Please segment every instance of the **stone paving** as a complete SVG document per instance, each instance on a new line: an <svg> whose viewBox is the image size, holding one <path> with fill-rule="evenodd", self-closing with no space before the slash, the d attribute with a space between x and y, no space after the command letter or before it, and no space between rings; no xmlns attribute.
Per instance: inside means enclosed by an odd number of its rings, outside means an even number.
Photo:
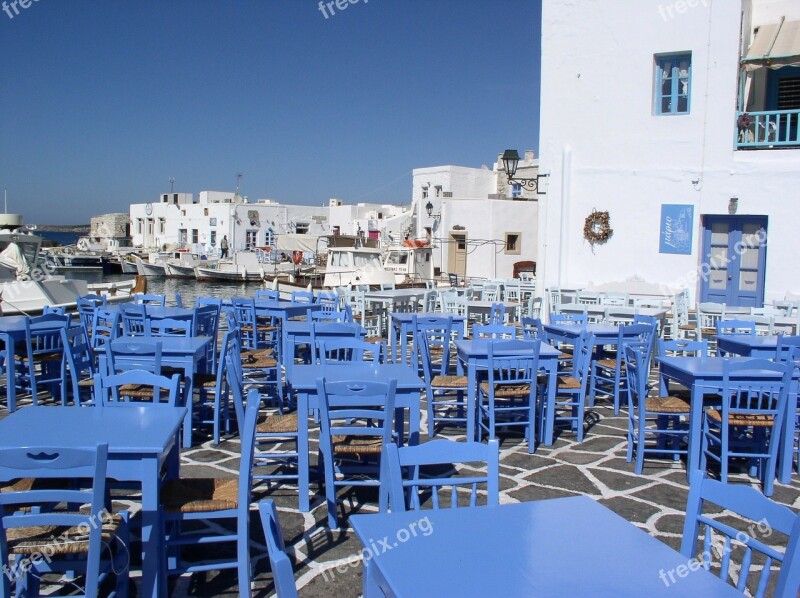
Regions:
<svg viewBox="0 0 800 598"><path fill-rule="evenodd" d="M525 442L519 437L506 437L501 444L501 503L546 499L583 494L594 498L621 516L674 548L679 548L687 494L685 463L681 461L646 459L643 475L634 475L632 463L626 463L626 415L614 416L611 408L600 405L587 411L588 430L583 443L578 444L571 433L562 434L551 447L539 446L535 454L528 454ZM259 489L255 491L254 501L268 494L278 505L284 538L294 564L296 582L301 596L360 596L362 565L354 561L351 567L341 561L357 554L362 547L346 521L341 531L327 528L327 512L322 494L313 496L311 513L300 513L297 509L297 493L295 487L284 487L266 493ZM232 438L215 447L210 441L182 453L182 475L201 476L235 475L238 464L238 439ZM237 596L235 573L223 572L170 580L171 596ZM253 510L252 553L254 557L255 596L266 596L274 593L260 522ZM376 512L377 493L368 488L355 493L339 492L346 514ZM800 477L795 476L790 485L776 484L773 499L800 510ZM732 477L735 483L759 485L743 473ZM312 438L312 451L316 452L316 440ZM464 439L454 434L453 439Z"/></svg>

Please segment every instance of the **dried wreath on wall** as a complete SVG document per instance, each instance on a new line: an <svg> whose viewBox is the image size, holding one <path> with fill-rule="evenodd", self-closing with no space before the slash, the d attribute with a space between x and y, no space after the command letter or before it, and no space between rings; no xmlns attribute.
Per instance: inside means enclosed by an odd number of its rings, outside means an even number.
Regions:
<svg viewBox="0 0 800 598"><path fill-rule="evenodd" d="M592 246L597 243L605 243L613 233L613 229L610 226L610 217L607 211L600 212L593 210L591 214L586 218L583 231L584 237L589 241Z"/></svg>

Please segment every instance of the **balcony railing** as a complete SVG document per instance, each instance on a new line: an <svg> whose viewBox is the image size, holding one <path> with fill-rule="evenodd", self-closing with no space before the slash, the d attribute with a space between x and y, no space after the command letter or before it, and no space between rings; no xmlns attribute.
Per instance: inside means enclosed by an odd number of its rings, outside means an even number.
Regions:
<svg viewBox="0 0 800 598"><path fill-rule="evenodd" d="M800 119L800 110L779 111L741 112L737 113L736 128L736 149L762 149L796 147L800 147L800 128L797 123Z"/></svg>

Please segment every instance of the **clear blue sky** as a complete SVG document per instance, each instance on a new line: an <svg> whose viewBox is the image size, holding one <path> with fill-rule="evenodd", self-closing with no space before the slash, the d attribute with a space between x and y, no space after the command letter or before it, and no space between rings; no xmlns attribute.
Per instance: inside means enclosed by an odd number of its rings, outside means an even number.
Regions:
<svg viewBox="0 0 800 598"><path fill-rule="evenodd" d="M11 16L0 11L0 190L8 189L9 212L20 212L29 223L83 223L96 214L127 210L129 204L153 201L175 181L175 191L232 190L241 171L241 193L252 200L269 197L283 203L320 204L335 196L348 202L408 203L412 168L449 164L472 166L490 165L504 148L537 149L538 137L540 0L361 0L324 18L317 0L26 0L28 9L17 4L18 16L6 0Z"/></svg>

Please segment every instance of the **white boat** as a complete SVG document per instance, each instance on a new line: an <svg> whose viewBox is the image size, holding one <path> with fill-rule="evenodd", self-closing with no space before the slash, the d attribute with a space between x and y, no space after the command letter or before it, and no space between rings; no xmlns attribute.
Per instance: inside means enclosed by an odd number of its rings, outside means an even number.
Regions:
<svg viewBox="0 0 800 598"><path fill-rule="evenodd" d="M22 215L10 214L0 214L0 309L3 315L40 313L45 306L65 307L69 310L75 310L77 297L94 292L106 294L110 302L129 301L133 280L129 284L118 283L111 285L96 285L91 289L85 281L68 279L60 275L55 275L46 261L39 261L39 255L42 239L23 228Z"/></svg>
<svg viewBox="0 0 800 598"><path fill-rule="evenodd" d="M207 266L196 266L194 270L197 280L206 280L237 282L262 282L265 278L265 273L263 265L259 258L259 254L252 252L235 252L231 259L220 260Z"/></svg>
<svg viewBox="0 0 800 598"><path fill-rule="evenodd" d="M179 251L174 253L172 258L166 260L166 276L176 278L195 278L195 268L199 266L204 267L212 267L216 262L216 260L209 260L205 255L183 251Z"/></svg>
<svg viewBox="0 0 800 598"><path fill-rule="evenodd" d="M327 263L324 270L323 287L330 288L352 285L368 285L373 286L385 284L391 284L395 282L395 274L385 269L381 260L381 250L376 247L357 246L351 247L328 247Z"/></svg>
<svg viewBox="0 0 800 598"><path fill-rule="evenodd" d="M383 264L385 269L395 275L395 284L406 284L424 282L433 280L432 248L427 240L412 240L406 239L401 246L392 246L388 248Z"/></svg>
<svg viewBox="0 0 800 598"><path fill-rule="evenodd" d="M119 261L121 268L122 274L138 274L138 268L135 260L135 256L125 256L119 255Z"/></svg>
<svg viewBox="0 0 800 598"><path fill-rule="evenodd" d="M144 261L141 257L137 256L134 257L137 267L137 271L139 275L144 276L162 277L166 275L166 263L161 255L157 253L151 253L149 257L149 261Z"/></svg>

